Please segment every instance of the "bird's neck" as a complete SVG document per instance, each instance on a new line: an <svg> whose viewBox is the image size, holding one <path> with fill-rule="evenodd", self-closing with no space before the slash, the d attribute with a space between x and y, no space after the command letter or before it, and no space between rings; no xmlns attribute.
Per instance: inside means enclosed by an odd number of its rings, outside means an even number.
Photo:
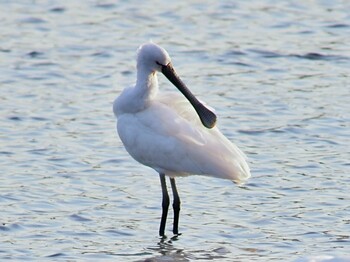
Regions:
<svg viewBox="0 0 350 262"><path fill-rule="evenodd" d="M158 80L156 71L152 71L140 70L140 68L137 72L137 79L135 88L137 89L138 94L140 98L145 100L149 100L153 99L156 95L158 91Z"/></svg>

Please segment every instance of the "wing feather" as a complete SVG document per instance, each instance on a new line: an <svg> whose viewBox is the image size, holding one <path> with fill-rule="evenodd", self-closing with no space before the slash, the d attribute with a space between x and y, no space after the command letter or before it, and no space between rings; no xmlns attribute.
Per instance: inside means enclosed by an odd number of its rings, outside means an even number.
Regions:
<svg viewBox="0 0 350 262"><path fill-rule="evenodd" d="M249 178L250 172L243 153L222 134L217 127L210 129L205 128L201 123L199 118L194 110L185 99L176 95L170 96L167 93L167 97L160 97L155 101L146 109L137 113L129 114L124 114L118 117L118 122L117 127L119 135L126 149L133 158L139 162L167 175L173 176L193 174L213 176L232 180L236 182L242 182Z"/></svg>

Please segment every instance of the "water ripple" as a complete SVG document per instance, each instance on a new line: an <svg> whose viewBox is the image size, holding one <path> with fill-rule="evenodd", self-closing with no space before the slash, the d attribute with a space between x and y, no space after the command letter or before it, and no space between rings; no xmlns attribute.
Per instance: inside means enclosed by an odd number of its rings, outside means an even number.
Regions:
<svg viewBox="0 0 350 262"><path fill-rule="evenodd" d="M3 1L1 18L0 77L1 88L0 99L0 152L1 174L0 178L1 236L0 259L23 260L53 259L75 261L184 261L205 260L228 261L292 261L317 255L329 255L335 258L347 256L350 245L349 220L350 205L349 190L350 151L349 76L350 57L348 53L349 5L346 1L270 1L203 2L130 1L118 2L65 1ZM132 85L135 80L135 51L139 44L150 40L159 43L168 50L181 77L198 97L217 110L219 128L247 154L253 176L245 185L237 187L228 181L196 176L177 180L182 202L180 229L182 235L173 238L171 230L172 211L169 215L166 240L157 237L161 208L161 193L158 174L130 159L116 135L114 118L111 107L114 99L124 87ZM159 75L160 92L176 89Z"/></svg>

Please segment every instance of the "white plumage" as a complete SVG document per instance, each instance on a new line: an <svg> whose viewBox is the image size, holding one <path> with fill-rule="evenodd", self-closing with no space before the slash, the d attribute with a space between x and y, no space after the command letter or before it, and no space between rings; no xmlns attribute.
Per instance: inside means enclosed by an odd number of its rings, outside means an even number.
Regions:
<svg viewBox="0 0 350 262"><path fill-rule="evenodd" d="M137 82L135 86L124 90L114 103L114 112L117 117L117 128L119 136L129 154L139 162L154 169L159 173L171 176L177 176L193 174L204 175L232 180L239 183L244 181L250 177L250 171L244 155L240 149L229 141L216 127L209 129L203 126L195 110L185 97L175 93L158 93L157 72L161 69L155 68L156 62L163 61L166 66L170 61L169 56L165 50L151 42L140 46L138 54L138 69ZM155 64L146 69L141 59L145 57ZM146 66L151 63L147 60Z"/></svg>
<svg viewBox="0 0 350 262"><path fill-rule="evenodd" d="M215 125L216 118L215 114L195 98L179 78L173 69L169 55L164 49L154 43L146 43L139 48L137 59L137 81L134 87L126 88L115 101L113 107L114 114L117 118L117 130L120 138L129 154L137 161L156 170L162 176L170 176L175 187L174 177L194 174L203 175L232 180L237 183L242 183L250 177L250 171L243 152L223 135ZM157 72L162 72L187 98L177 93L158 93L158 87ZM160 231L160 235L164 235L165 220L164 224ZM178 234L177 229L174 221L174 233ZM165 189L162 183L163 195L163 202Z"/></svg>

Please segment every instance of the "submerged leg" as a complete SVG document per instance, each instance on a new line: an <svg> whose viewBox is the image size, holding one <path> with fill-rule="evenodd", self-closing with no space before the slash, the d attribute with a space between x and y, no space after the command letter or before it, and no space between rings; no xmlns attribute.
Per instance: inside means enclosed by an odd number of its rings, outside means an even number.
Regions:
<svg viewBox="0 0 350 262"><path fill-rule="evenodd" d="M159 174L160 178L161 185L162 191L162 214L160 226L159 233L160 236L164 236L164 234L166 222L168 212L169 202L169 196L167 190L165 176L164 174Z"/></svg>
<svg viewBox="0 0 350 262"><path fill-rule="evenodd" d="M178 235L178 226L179 220L180 206L181 202L180 201L179 194L178 194L174 178L170 178L171 185L174 199L173 200L174 219L173 226L173 234Z"/></svg>

